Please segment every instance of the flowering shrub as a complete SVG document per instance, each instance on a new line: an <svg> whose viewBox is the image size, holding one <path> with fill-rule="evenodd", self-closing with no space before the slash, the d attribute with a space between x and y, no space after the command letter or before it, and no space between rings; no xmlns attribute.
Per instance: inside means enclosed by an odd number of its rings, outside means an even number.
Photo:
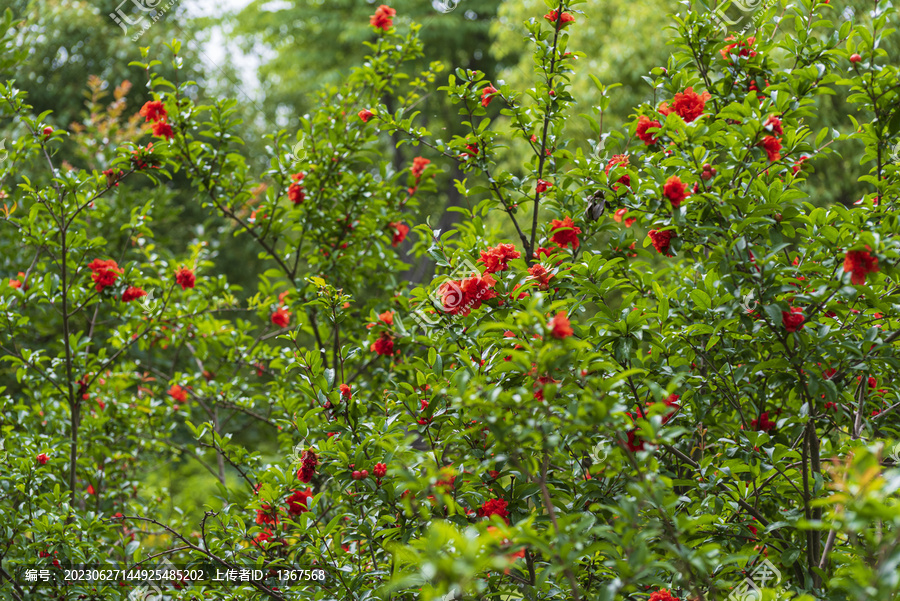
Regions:
<svg viewBox="0 0 900 601"><path fill-rule="evenodd" d="M20 132L0 172L5 204L3 227L22 242L3 261L10 274L0 286L4 312L0 526L6 532L0 586L10 599L111 597L131 581L35 587L19 577L23 567L89 563L207 565L228 569L325 568L325 583L286 586L269 579L232 587L246 599L719 599L742 592L765 565L767 595L801 599L894 598L900 592L896 455L900 321L896 300L898 165L889 155L897 136L898 72L876 42L897 16L886 3L859 23L832 24L828 1L808 0L783 8L750 38L725 38L704 11L674 16L679 38L668 64L652 72L653 88L672 100L643 104L625 131L603 132L601 119L587 116L611 156L589 154L564 132L579 53L567 46L568 30L579 27L578 1L564 1L525 24L534 50L535 82L525 93L459 68L440 89L456 104L467 135L440 140L420 123L414 104L434 87L432 70L409 76L399 67L421 56L417 25L399 32L393 7L379 6L371 18L370 55L340 88L327 90L296 136L272 134L270 169L254 174L242 153L233 101L196 105L190 81L167 81L157 71L162 56L140 64L156 97L138 112L151 127L103 153L105 170L62 165L64 131L49 129L13 84L0 85L1 109ZM160 198L137 202L127 189L142 181L194 189L196 204L257 245L264 268L245 302L217 270L218 251L200 236L183 253L157 244ZM858 205L817 208L804 196L803 179L846 138L805 126L821 94L845 94L860 110L854 135L866 148ZM142 477L179 458L200 463L218 485L200 513L184 513ZM412 220L420 196L436 192L431 176L455 164L465 175L454 185L469 200L455 231L438 231ZM433 258L441 274L426 286L406 287L399 247ZM399 171L381 156L387 140L421 149L423 155ZM530 150L511 171L497 166L514 139ZM199 598L191 581L168 586L172 599ZM258 450L248 431L277 444L272 453ZM180 46L173 42L165 58L178 71Z"/></svg>

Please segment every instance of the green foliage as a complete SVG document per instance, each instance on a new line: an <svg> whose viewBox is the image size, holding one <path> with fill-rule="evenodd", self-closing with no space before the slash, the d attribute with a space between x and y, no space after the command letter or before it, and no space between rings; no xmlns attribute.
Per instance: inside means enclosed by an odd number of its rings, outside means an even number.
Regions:
<svg viewBox="0 0 900 601"><path fill-rule="evenodd" d="M898 397L898 177L896 112L900 73L879 41L892 35L897 12L885 4L864 21L840 26L821 18L829 5L813 0L787 5L751 39L725 39L707 11L674 14L672 55L648 77L656 95L609 135L600 157L568 129L577 99L580 54L570 33L584 26L586 2L548 0L524 24L532 53L528 85L500 84L475 67L459 65L436 90L435 65L423 66L421 27L379 8L382 27L353 26L369 53L340 83L325 88L294 134L281 130L268 136L264 169L240 137L241 115L233 99L197 100L177 41L162 55L148 52L133 66L146 72L154 101L141 111L154 126L153 142L95 97L95 118L70 136L83 165L64 169L66 132L51 131L13 82L0 84L0 111L17 135L0 173L5 198L2 225L20 244L4 246L2 373L0 525L6 533L0 587L12 599L110 597L124 590L117 582L41 587L24 583L22 569L53 562L151 566L162 557L181 567L326 569L325 583L287 585L269 580L233 585L228 593L247 599L717 599L746 594L750 577L769 599L894 599L900 591ZM254 244L261 267L241 265L253 287L242 291L225 276L226 261L203 232L181 246L166 243L169 194L186 188L195 206ZM803 187L811 168L853 144L864 148L861 204L816 206ZM438 192L432 179L440 169L456 173L459 223L451 230L412 221L419 202ZM819 97L833 95L860 109L851 134L815 127ZM428 93L442 94L458 116L453 131L435 130L416 105ZM441 274L422 286L406 285L399 245L434 261ZM387 139L424 157L402 163L382 153ZM176 504L177 473L200 483ZM199 587L187 582L171 598L195 599ZM137 181L156 192L136 200Z"/></svg>

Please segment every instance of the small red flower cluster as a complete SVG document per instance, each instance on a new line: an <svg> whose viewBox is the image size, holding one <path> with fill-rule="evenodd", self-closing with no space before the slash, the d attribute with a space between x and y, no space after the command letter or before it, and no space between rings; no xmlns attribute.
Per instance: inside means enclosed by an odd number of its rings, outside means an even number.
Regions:
<svg viewBox="0 0 900 601"><path fill-rule="evenodd" d="M687 87L684 92L676 93L673 99L671 106L665 101L657 108L660 113L666 116L673 112L677 114L687 123L692 122L702 115L705 109L705 104L711 97L708 91L698 95L691 87Z"/></svg>
<svg viewBox="0 0 900 601"><path fill-rule="evenodd" d="M370 350L380 355L384 355L391 356L394 352L394 347L393 336L389 329L381 332L379 338L371 345ZM370 329L377 326L387 326L388 329L394 324L394 316L392 311L386 311L378 316L379 322L367 324L367 328Z"/></svg>
<svg viewBox="0 0 900 601"><path fill-rule="evenodd" d="M866 250L851 250L847 252L843 266L843 271L851 273L851 282L856 285L864 285L866 281L866 275L870 273L875 273L880 270L877 257L872 256L870 246L865 246Z"/></svg>
<svg viewBox="0 0 900 601"><path fill-rule="evenodd" d="M557 10L550 10L544 17L550 24L555 25L557 29L564 28L576 20L573 15L565 11L561 12Z"/></svg>
<svg viewBox="0 0 900 601"><path fill-rule="evenodd" d="M481 255L477 262L485 264L485 273L489 274L510 269L507 261L518 258L522 255L515 249L514 244L499 244L498 246L481 251Z"/></svg>
<svg viewBox="0 0 900 601"><path fill-rule="evenodd" d="M298 173L291 176L293 182L288 189L288 199L296 206L301 204L305 199L305 192L301 183L305 177L305 173Z"/></svg>
<svg viewBox="0 0 900 601"><path fill-rule="evenodd" d="M364 109L359 111L358 115L361 120L366 123L376 114L368 109Z"/></svg>
<svg viewBox="0 0 900 601"><path fill-rule="evenodd" d="M393 18L396 14L396 10L386 5L380 5L376 10L376 12L370 18L370 24L373 28L388 31L393 27Z"/></svg>
<svg viewBox="0 0 900 601"><path fill-rule="evenodd" d="M392 246L396 247L404 241L410 229L408 226L400 222L389 222L389 228L393 231Z"/></svg>
<svg viewBox="0 0 900 601"><path fill-rule="evenodd" d="M270 318L272 323L276 326L283 328L288 327L290 322L291 314L290 312L284 304L284 300L289 292L286 291L279 294L279 304L275 311L272 314Z"/></svg>
<svg viewBox="0 0 900 601"><path fill-rule="evenodd" d="M123 271L114 260L105 260L95 259L87 266L92 272L92 280L94 281L96 290L101 291L105 288L112 286L118 277Z"/></svg>
<svg viewBox="0 0 900 601"><path fill-rule="evenodd" d="M572 328L565 312L559 312L550 320L549 325L552 337L559 339L563 339L574 334L574 332Z"/></svg>
<svg viewBox="0 0 900 601"><path fill-rule="evenodd" d="M802 308L798 307L791 307L790 312L782 311L783 324L787 332L795 332L804 327L803 323L806 319L802 314Z"/></svg>
<svg viewBox="0 0 900 601"><path fill-rule="evenodd" d="M428 164L430 164L430 160L420 156L413 159L413 165L410 170L414 178L414 185L407 190L410 196L414 195L418 188L419 187L421 178Z"/></svg>
<svg viewBox="0 0 900 601"><path fill-rule="evenodd" d="M296 474L299 480L305 483L309 483L315 474L315 469L319 462L318 457L313 449L306 449L301 456L301 467Z"/></svg>
<svg viewBox="0 0 900 601"><path fill-rule="evenodd" d="M671 256L669 253L671 241L675 236L675 232L671 230L666 230L662 231L653 229L649 231L648 234L654 247L659 253L667 256Z"/></svg>
<svg viewBox="0 0 900 601"><path fill-rule="evenodd" d="M678 176L673 176L668 178L663 187L663 194L670 200L672 207L676 209L680 207L681 203L687 198L686 185L682 182Z"/></svg>
<svg viewBox="0 0 900 601"><path fill-rule="evenodd" d="M196 280L193 270L183 267L176 270L176 283L181 286L183 290L190 288L194 288Z"/></svg>
<svg viewBox="0 0 900 601"><path fill-rule="evenodd" d="M129 286L123 293L121 301L126 302L130 302L137 299L142 297L147 296L147 292L140 288L135 286Z"/></svg>
<svg viewBox="0 0 900 601"><path fill-rule="evenodd" d="M641 139L647 146L655 144L658 140L653 134L648 132L649 129L660 128L662 124L658 121L649 119L649 118L643 115L639 117L636 129L636 134L639 139Z"/></svg>
<svg viewBox="0 0 900 601"><path fill-rule="evenodd" d="M481 99L481 103L483 107L487 107L492 102L493 98L499 91L491 85L489 83L482 91Z"/></svg>
<svg viewBox="0 0 900 601"><path fill-rule="evenodd" d="M757 431L769 432L775 429L776 423L769 420L769 414L767 411L760 414L759 418L751 420L750 424L753 429Z"/></svg>
<svg viewBox="0 0 900 601"><path fill-rule="evenodd" d="M187 391L178 384L172 384L167 392L169 396L173 398L176 401L175 406L176 410L178 408L178 404L187 402Z"/></svg>
<svg viewBox="0 0 900 601"><path fill-rule="evenodd" d="M551 227L551 240L561 248L567 248L571 243L573 251L581 245L577 235L583 232L580 228L576 227L571 217L566 216L563 220L552 220L550 225Z"/></svg>
<svg viewBox="0 0 900 601"><path fill-rule="evenodd" d="M497 292L492 289L497 282L491 275L486 273L457 281L453 280L443 282L439 288L443 310L449 314L467 316L471 311L479 308L482 303L497 296Z"/></svg>
<svg viewBox="0 0 900 601"><path fill-rule="evenodd" d="M732 64L729 59L732 54L737 54L738 56L752 58L758 54L752 47L755 42L755 37L749 37L744 40L740 40L731 35L724 39L725 42L734 41L733 43L727 45L719 51L722 58ZM731 52L737 48L738 52Z"/></svg>
<svg viewBox="0 0 900 601"><path fill-rule="evenodd" d="M162 101L157 100L146 102L140 111L140 115L145 117L145 122L153 122L153 135L168 139L172 138L174 134L172 128L167 122L167 114Z"/></svg>
<svg viewBox="0 0 900 601"><path fill-rule="evenodd" d="M628 167L629 165L629 156L626 154L617 154L612 157L604 169L606 175L608 176L610 172L615 166ZM630 188L631 186L630 176L626 173L617 179L617 183L621 183ZM619 185L615 184L611 187L615 190L618 190Z"/></svg>
<svg viewBox="0 0 900 601"><path fill-rule="evenodd" d="M501 499L491 499L487 501L478 509L477 514L480 517L490 518L491 515L496 515L504 520L508 524L510 524L509 515L509 511L507 510L508 502Z"/></svg>

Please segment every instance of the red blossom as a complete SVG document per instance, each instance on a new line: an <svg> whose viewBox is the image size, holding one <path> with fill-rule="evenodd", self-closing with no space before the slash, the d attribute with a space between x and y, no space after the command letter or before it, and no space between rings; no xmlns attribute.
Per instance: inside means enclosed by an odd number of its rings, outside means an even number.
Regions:
<svg viewBox="0 0 900 601"><path fill-rule="evenodd" d="M340 384L339 388L342 398L348 401L352 398L351 386L347 384Z"/></svg>
<svg viewBox="0 0 900 601"><path fill-rule="evenodd" d="M616 166L627 167L629 166L629 156L626 154L618 154L613 156L607 164L604 170L606 175L608 176L611 170ZM621 183L629 187L631 183L629 174L625 174L617 179L617 183ZM618 185L612 185L613 189L618 189Z"/></svg>
<svg viewBox="0 0 900 601"><path fill-rule="evenodd" d="M774 115L770 115L764 124L764 127L770 131L776 136L782 136L783 132L782 121L778 116Z"/></svg>
<svg viewBox="0 0 900 601"><path fill-rule="evenodd" d="M167 139L171 139L174 135L172 127L168 123L164 121L159 121L154 124L152 128L152 132L154 136L163 137Z"/></svg>
<svg viewBox="0 0 900 601"><path fill-rule="evenodd" d="M551 229L551 235L550 239L560 247L566 249L571 242L573 250L578 248L580 244L578 236L582 231L580 228L576 227L571 217L566 216L563 220L552 220L550 225Z"/></svg>
<svg viewBox="0 0 900 601"><path fill-rule="evenodd" d="M767 154L769 162L774 162L781 159L780 151L782 147L780 139L770 135L763 138L763 140L758 144L763 147Z"/></svg>
<svg viewBox="0 0 900 601"><path fill-rule="evenodd" d="M660 589L652 594L648 600L649 601L680 601L678 597L673 596L668 589Z"/></svg>
<svg viewBox="0 0 900 601"><path fill-rule="evenodd" d="M489 274L509 269L508 261L518 258L522 255L515 249L514 244L499 244L498 246L481 251L481 255L477 262L485 264L485 273Z"/></svg>
<svg viewBox="0 0 900 601"><path fill-rule="evenodd" d="M537 179L536 189L535 187L536 192L540 194L545 192L552 187L552 183L546 181L541 179Z"/></svg>
<svg viewBox="0 0 900 601"><path fill-rule="evenodd" d="M497 94L499 91L490 84L482 90L481 99L481 103L483 107L487 107L491 102L493 100L493 96Z"/></svg>
<svg viewBox="0 0 900 601"><path fill-rule="evenodd" d="M101 291L105 288L113 285L118 277L123 271L114 260L105 260L95 259L87 266L92 272L92 280L94 281L96 290Z"/></svg>
<svg viewBox="0 0 900 601"><path fill-rule="evenodd" d="M295 490L291 496L287 498L288 508L288 513L293 516L296 516L308 511L308 502L313 496L312 490L308 488L304 491Z"/></svg>
<svg viewBox="0 0 900 601"><path fill-rule="evenodd" d="M735 53L731 51L737 48L739 49L737 53L739 56L752 58L756 56L757 52L751 48L755 41L755 37L749 37L745 40L740 40L728 45L720 50L720 54L724 60L728 61L731 65L730 56ZM733 36L728 36L724 41L728 42L737 39Z"/></svg>
<svg viewBox="0 0 900 601"><path fill-rule="evenodd" d="M140 110L140 115L145 117L145 122L156 122L167 119L168 114L167 113L163 102L159 100L146 102Z"/></svg>
<svg viewBox="0 0 900 601"><path fill-rule="evenodd" d="M123 293L121 301L125 302L129 302L145 296L147 296L147 292L140 288L133 286L129 286Z"/></svg>
<svg viewBox="0 0 900 601"><path fill-rule="evenodd" d="M645 116L640 116L637 123L636 132L637 137L643 141L647 146L655 144L658 140L654 135L648 132L649 129L654 128L660 128L662 124L658 121L652 120Z"/></svg>
<svg viewBox="0 0 900 601"><path fill-rule="evenodd" d="M561 339L565 338L574 334L573 330L570 326L570 322L565 312L561 311L552 318L549 324L551 330L551 334L554 338Z"/></svg>
<svg viewBox="0 0 900 601"><path fill-rule="evenodd" d="M550 280L553 276L553 274L540 264L536 263L531 267L528 270L531 279L535 281L541 290L548 290Z"/></svg>
<svg viewBox="0 0 900 601"><path fill-rule="evenodd" d="M290 321L291 313L284 307L280 307L274 311L271 316L271 322L275 325L282 328L288 327Z"/></svg>
<svg viewBox="0 0 900 601"><path fill-rule="evenodd" d="M390 222L389 225L393 233L392 246L396 247L404 241L410 229L408 226L400 222Z"/></svg>
<svg viewBox="0 0 900 601"><path fill-rule="evenodd" d="M502 518L508 525L510 522L508 518L509 514L507 501L500 499L490 499L484 503L478 510L477 515L480 517L485 517L490 518L491 515L496 515Z"/></svg>
<svg viewBox="0 0 900 601"><path fill-rule="evenodd" d="M194 288L196 279L193 270L184 267L178 269L176 272L176 283L181 286L183 290L190 288Z"/></svg>
<svg viewBox="0 0 900 601"><path fill-rule="evenodd" d="M710 95L707 91L700 94L695 93L692 87L687 87L684 92L675 94L671 106L671 110L678 114L686 123L690 123L702 115L705 108L705 102L710 99Z"/></svg>
<svg viewBox="0 0 900 601"><path fill-rule="evenodd" d="M417 180L421 178L427 165L430 164L430 160L422 157L415 157L413 160L413 165L410 171Z"/></svg>
<svg viewBox="0 0 900 601"><path fill-rule="evenodd" d="M375 114L371 110L367 109L362 109L364 110L359 111L358 115L360 119L364 122L368 122Z"/></svg>
<svg viewBox="0 0 900 601"><path fill-rule="evenodd" d="M387 469L386 464L382 463L376 463L373 469L373 473L377 478L381 478L385 477Z"/></svg>
<svg viewBox="0 0 900 601"><path fill-rule="evenodd" d="M628 213L628 209L624 207L616 210L613 216L614 221L621 223L624 221L626 227L631 227L634 222L635 222L636 218L627 218L624 216Z"/></svg>
<svg viewBox="0 0 900 601"><path fill-rule="evenodd" d="M36 456L36 461L41 465L45 465L49 460L49 456L45 453L41 453Z"/></svg>
<svg viewBox="0 0 900 601"><path fill-rule="evenodd" d="M768 432L773 431L776 425L775 422L769 420L769 412L762 412L758 419L751 420L750 425L754 430Z"/></svg>
<svg viewBox="0 0 900 601"><path fill-rule="evenodd" d="M385 332L371 345L370 350L375 352L379 355L392 355L394 350L394 345L392 336L389 333Z"/></svg>
<svg viewBox="0 0 900 601"><path fill-rule="evenodd" d="M305 199L305 192L300 182L302 182L305 177L305 173L298 173L291 176L294 181L288 188L288 199L295 205L303 204L302 203Z"/></svg>
<svg viewBox="0 0 900 601"><path fill-rule="evenodd" d="M802 314L802 308L798 307L792 307L790 312L782 311L783 324L787 332L795 332L804 327L803 323L806 319Z"/></svg>
<svg viewBox="0 0 900 601"><path fill-rule="evenodd" d="M489 273L482 276L478 275L458 281L446 281L439 286L439 293L441 294L443 310L449 314L467 316L471 311L479 308L482 303L497 296L496 292L492 289L497 282Z"/></svg>
<svg viewBox="0 0 900 601"><path fill-rule="evenodd" d="M376 10L375 14L370 17L370 24L373 28L388 31L393 27L393 18L396 14L396 10L386 5L380 5Z"/></svg>
<svg viewBox="0 0 900 601"><path fill-rule="evenodd" d="M574 15L564 11L560 14L559 10L550 10L544 17L550 24L555 25L557 29L565 28L571 23L575 21Z"/></svg>
<svg viewBox="0 0 900 601"><path fill-rule="evenodd" d="M663 187L664 194L670 201L673 208L679 208L682 202L687 198L686 185L682 182L678 176L673 176L668 178Z"/></svg>
<svg viewBox="0 0 900 601"><path fill-rule="evenodd" d="M670 230L659 231L659 230L649 230L648 234L655 249L661 254L669 256L669 253L671 241L675 236L674 231Z"/></svg>
<svg viewBox="0 0 900 601"><path fill-rule="evenodd" d="M178 384L173 384L167 391L168 395L176 401L180 403L185 403L187 400L187 391Z"/></svg>
<svg viewBox="0 0 900 601"><path fill-rule="evenodd" d="M847 252L843 266L843 271L851 273L851 282L856 285L864 285L866 281L866 274L879 272L878 257L872 256L870 247L866 245L866 250L851 250Z"/></svg>

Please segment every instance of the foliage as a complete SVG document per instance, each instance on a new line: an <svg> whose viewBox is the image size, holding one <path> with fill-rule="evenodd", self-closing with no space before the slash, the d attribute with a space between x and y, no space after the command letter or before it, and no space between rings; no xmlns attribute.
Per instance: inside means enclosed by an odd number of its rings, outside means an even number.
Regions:
<svg viewBox="0 0 900 601"><path fill-rule="evenodd" d="M526 22L535 78L526 89L491 82L481 70L458 67L440 91L458 111L460 135L429 131L414 102L432 89L433 71L422 71L420 30L380 6L372 19L367 58L337 86L327 87L295 137L276 131L268 169L254 172L242 143L235 101L196 102L178 44L141 62L155 99L140 111L156 135L151 146L125 130L100 167L61 169L63 132L49 130L13 83L0 85L1 111L19 134L0 172L5 204L3 227L23 243L3 261L18 265L0 287L5 320L0 352L11 376L3 380L0 522L10 542L2 553L3 594L15 599L116 595L119 582L44 589L9 580L27 565L109 562L124 567L166 559L182 567L327 569L325 584L286 587L268 581L231 587L229 592L246 599L720 599L742 591L763 565L778 573L761 584L767 598L889 600L900 592L898 433L897 201L898 70L879 43L892 35L897 12L884 2L863 23L829 21L826 2L785 3L754 39L724 39L706 11L684 11L671 18L677 33L668 63L650 73L660 96L636 108L636 118L608 134L607 156L599 158L565 132L574 101L571 80L582 59L568 34L584 25L583 1L549 1ZM241 300L203 236L183 251L158 243L168 205L158 198L126 202L133 180L188 182L195 203L256 244L265 267ZM850 142L862 145L865 195L860 205L817 207L801 186L816 163ZM215 487L201 516L166 503L167 490L145 485L144 473L184 457L207 469ZM448 232L409 219L439 169L459 170L460 223ZM812 129L817 96L834 93L862 110L851 135ZM425 286L406 286L397 248L409 234L413 256L429 255L443 273ZM385 134L425 155L399 169L381 153ZM514 170L497 167L513 142L529 150ZM171 598L197 598L197 589L180 582ZM87 124L77 144L83 154L98 126ZM504 241L493 222L506 219L515 235Z"/></svg>

